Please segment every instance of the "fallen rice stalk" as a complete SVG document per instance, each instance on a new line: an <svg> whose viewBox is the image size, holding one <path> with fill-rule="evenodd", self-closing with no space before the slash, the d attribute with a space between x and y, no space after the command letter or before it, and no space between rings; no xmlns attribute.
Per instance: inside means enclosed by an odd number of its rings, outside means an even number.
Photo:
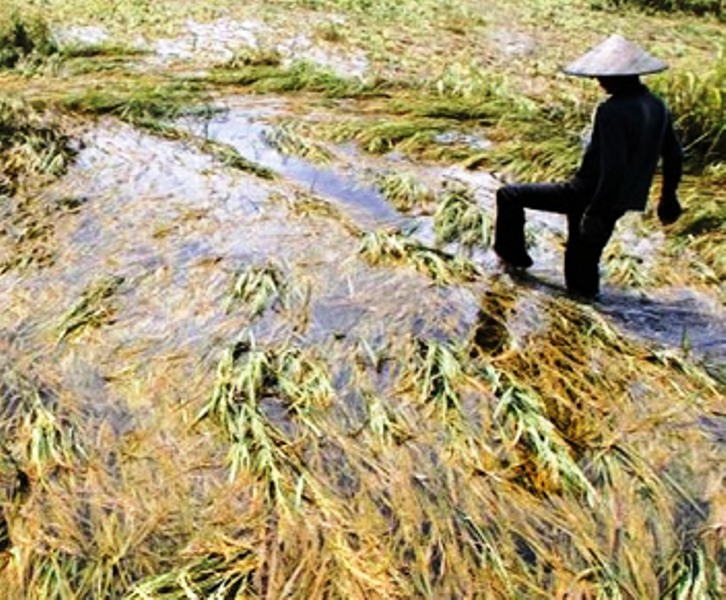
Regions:
<svg viewBox="0 0 726 600"><path fill-rule="evenodd" d="M490 248L493 240L493 224L489 213L482 208L476 200L471 190L461 185L455 185L446 189L440 199L434 218L434 228L438 243L444 243L459 242L463 247L468 248L478 247L484 249Z"/></svg>
<svg viewBox="0 0 726 600"><path fill-rule="evenodd" d="M283 273L279 266L272 263L267 263L263 265L253 265L238 273L225 301L225 312L230 313L234 304L241 304L249 307L252 318L260 315L268 308L277 305L286 306L287 300L288 286Z"/></svg>
<svg viewBox="0 0 726 600"><path fill-rule="evenodd" d="M115 312L112 300L118 290L125 281L125 277L113 275L102 279L92 284L83 294L79 302L62 317L57 340L58 344L71 334L87 327L97 327L111 321Z"/></svg>
<svg viewBox="0 0 726 600"><path fill-rule="evenodd" d="M441 285L474 280L479 273L476 267L472 262L461 256L452 256L439 250L433 249L413 240L398 232L390 233L381 231L367 234L363 237L359 252L372 264L386 264L407 263L430 276L437 284Z"/></svg>

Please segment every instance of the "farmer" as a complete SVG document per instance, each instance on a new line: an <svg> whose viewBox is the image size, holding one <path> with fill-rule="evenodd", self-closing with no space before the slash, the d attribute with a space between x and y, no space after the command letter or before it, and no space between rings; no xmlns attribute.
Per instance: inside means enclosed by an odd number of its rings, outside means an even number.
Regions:
<svg viewBox="0 0 726 600"><path fill-rule="evenodd" d="M514 268L525 269L533 264L526 250L524 232L525 208L567 214L568 232L564 264L565 279L568 290L576 295L592 298L600 291L598 266L602 251L612 233L617 220L628 210L644 211L658 159L662 157L663 182L657 213L663 225L674 223L682 212L676 193L682 170L682 151L666 105L640 82L639 75L661 71L667 68L666 64L619 36L613 35L564 69L568 75L596 78L609 97L596 108L591 138L578 170L570 180L557 183L507 185L498 190L494 250L504 263Z"/></svg>

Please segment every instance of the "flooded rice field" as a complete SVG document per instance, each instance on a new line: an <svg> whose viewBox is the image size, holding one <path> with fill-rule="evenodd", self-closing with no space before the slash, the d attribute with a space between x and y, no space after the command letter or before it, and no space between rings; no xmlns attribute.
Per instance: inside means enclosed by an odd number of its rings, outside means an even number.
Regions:
<svg viewBox="0 0 726 600"><path fill-rule="evenodd" d="M473 291L465 286L453 293L433 286L427 279L401 269L368 268L358 255L358 241L352 231L401 230L425 244L434 244L432 216L398 212L376 184L375 174L396 169L411 173L436 190L454 182L472 189L481 208L493 214L496 179L484 173L417 163L396 157L367 157L350 144L332 147L324 164L281 152L272 141L277 122L293 114L286 99L271 97L232 97L218 103L207 118L183 118L175 124L196 138L228 144L247 160L271 170L277 176L271 181L228 168L187 142L162 139L109 119L83 133L81 149L69 173L45 192L49 202L76 196L79 208L64 218L56 235L68 241L58 247L54 268L23 276L15 285L34 298L32 311L40 309L38 291L70 286L55 293L72 298L97 275L113 274L135 284L128 286L129 304L136 305L141 296L163 299L167 307L143 307L150 320L139 327L138 335L153 321L169 338L168 319L177 312L168 304L176 296L184 311L175 317L189 331L191 316L203 330L207 319L214 319L215 301L224 296L226 281L236 270L259 261L275 261L301 277L312 290L313 305L338 302L337 314L346 326L337 328L330 314L328 332L372 325L362 315L372 315L379 327L395 327L397 315L410 311L409 324L446 309L470 325L480 289L501 281L526 304L541 295L560 296L562 242L565 234L563 218L533 213L529 218L535 265L530 275L513 279L502 270L491 251L475 250L472 256L482 274ZM726 324L719 299L694 290L662 287L644 292L606 283L603 297L591 306L624 334L722 363L726 350ZM633 253L657 261L659 237L641 240ZM312 197L317 201L308 217L298 214ZM626 230L616 234L615 244L633 234ZM141 290L156 281L157 289ZM202 315L205 304L210 314Z"/></svg>
<svg viewBox="0 0 726 600"><path fill-rule="evenodd" d="M475 394L454 391L459 348L506 365L513 353L533 354L512 372L546 369L547 348L561 336L562 319L592 319L589 335L638 340L673 360L697 360L717 372L725 358L723 307L710 295L687 289L632 290L609 282L600 301L578 307L560 286L563 224L557 217L532 217L530 235L536 266L528 276L507 274L486 247L464 252L473 269L468 276L442 283L414 265L366 261L362 240L379 232L395 232L424 248L437 244L432 210L399 211L376 184L376 173L404 170L438 193L455 184L470 189L482 211L492 212L497 179L486 173L417 162L397 156L370 157L351 144L329 145L323 162L286 154L275 143L275 131L296 111L284 97L225 97L206 117L182 117L173 125L187 134L181 139L162 138L109 118L87 125L78 139L78 151L67 173L41 191L44 204L71 206L54 219L45 262L5 271L0 302L6 373L22 371L47 382L58 406L73 397L73 418L103 435L90 444L93 448L109 435L120 441L162 436L173 436L156 460L185 450L189 433L156 432L170 411L181 410L182 422L191 423L194 398L206 397L216 369L217 386L237 385L224 372L248 351L273 365L310 351L325 361L329 375L315 375L310 362L297 364L313 398L310 408L295 408L282 396L260 390L257 412L274 434L310 446L305 461L317 462L337 498L358 498L364 489L388 488L375 500L386 523L391 469L404 468L393 455L374 468L388 472L373 484L340 438L374 424L382 437L401 442L417 435L410 404L384 406L378 398L396 398L411 385L417 398L439 398L422 415L442 424L445 437L486 440L486 422L498 415L483 416ZM288 458L278 455L268 467L251 466L264 442L240 423L253 445L240 457L227 456L234 474L258 468L275 483L272 500L286 504ZM708 416L682 415L677 429L723 445L723 415L711 411ZM443 457L454 438L437 449L421 439L410 447L413 452L432 452L421 475L410 465L414 488L425 489ZM195 495L192 505L219 504L220 482L217 477L190 480L197 492L182 485L169 497ZM242 158L270 171L264 176L233 168L203 150L209 141L232 147ZM627 392L635 404L653 401L653 387L634 379ZM312 481L293 475L299 493L321 494ZM255 299L242 286L264 280L270 289ZM329 418L313 419L333 394L338 398ZM447 261L463 251L447 243L435 256ZM658 255L658 238L641 241L643 254ZM195 450L184 468L196 470L189 460L215 460ZM593 356L593 372L603 374L609 369ZM200 412L222 418L219 404ZM702 521L706 514L690 508L690 518ZM337 431L327 443L323 427Z"/></svg>
<svg viewBox="0 0 726 600"><path fill-rule="evenodd" d="M497 124L487 118L416 120L397 105L384 103L401 91L391 85L361 98L309 92L253 93L229 75L236 66L285 70L300 58L360 83L371 77L374 55L342 42L356 23L336 13L319 12L307 10L286 32L246 10L239 19L186 17L166 34L126 40L136 53L131 77L150 77L152 94L82 108L54 92L49 114L35 115L29 105L17 113L25 137L6 134L15 104L0 102L0 188L0 582L9 599L372 598L716 598L724 588L726 561L726 405L723 400L726 353L723 282L693 244L674 245L648 214L623 217L602 262L603 290L598 300L583 302L563 289L564 217L529 212L526 237L535 265L526 273L505 270L491 250L496 189L513 175L480 167L480 156L503 143ZM506 60L531 60L543 47L536 35L506 29L502 23L486 36L500 45ZM224 62L223 83L176 111L160 108L178 89L155 77L177 78L192 89L218 74ZM66 46L112 44L116 33L98 24L76 24L57 37ZM366 134L392 124L407 129L428 153ZM50 88L74 71L45 73ZM464 37L458 12L445 30ZM440 113L463 111L459 96ZM64 115L54 134L53 109ZM76 88L90 82L82 70ZM33 80L28 96L43 86Z"/></svg>

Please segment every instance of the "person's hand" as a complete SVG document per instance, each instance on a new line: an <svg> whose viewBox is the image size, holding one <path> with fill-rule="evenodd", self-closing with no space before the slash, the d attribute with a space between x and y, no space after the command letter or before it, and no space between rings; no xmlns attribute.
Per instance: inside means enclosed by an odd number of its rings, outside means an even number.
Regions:
<svg viewBox="0 0 726 600"><path fill-rule="evenodd" d="M595 243L599 242L608 237L608 232L605 224L602 218L595 214L590 214L586 212L583 216L580 222L579 228L580 236L585 242Z"/></svg>
<svg viewBox="0 0 726 600"><path fill-rule="evenodd" d="M663 225L669 225L675 223L683 212L680 204L676 196L662 197L657 208L657 214L660 221Z"/></svg>

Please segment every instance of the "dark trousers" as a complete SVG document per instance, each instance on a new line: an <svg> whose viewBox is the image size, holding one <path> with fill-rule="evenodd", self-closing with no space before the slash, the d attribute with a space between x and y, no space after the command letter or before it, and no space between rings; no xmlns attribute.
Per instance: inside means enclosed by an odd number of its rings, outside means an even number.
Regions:
<svg viewBox="0 0 726 600"><path fill-rule="evenodd" d="M580 222L591 197L591 190L575 181L559 183L508 185L497 190L497 211L494 249L503 258L520 255L526 253L524 227L525 223L525 208L563 214L567 216L568 233L564 263L565 282L569 291L587 296L595 296L599 290L599 263L602 252L613 231L616 221L622 216L622 212L602 215L603 233L596 239L584 239L580 234Z"/></svg>

